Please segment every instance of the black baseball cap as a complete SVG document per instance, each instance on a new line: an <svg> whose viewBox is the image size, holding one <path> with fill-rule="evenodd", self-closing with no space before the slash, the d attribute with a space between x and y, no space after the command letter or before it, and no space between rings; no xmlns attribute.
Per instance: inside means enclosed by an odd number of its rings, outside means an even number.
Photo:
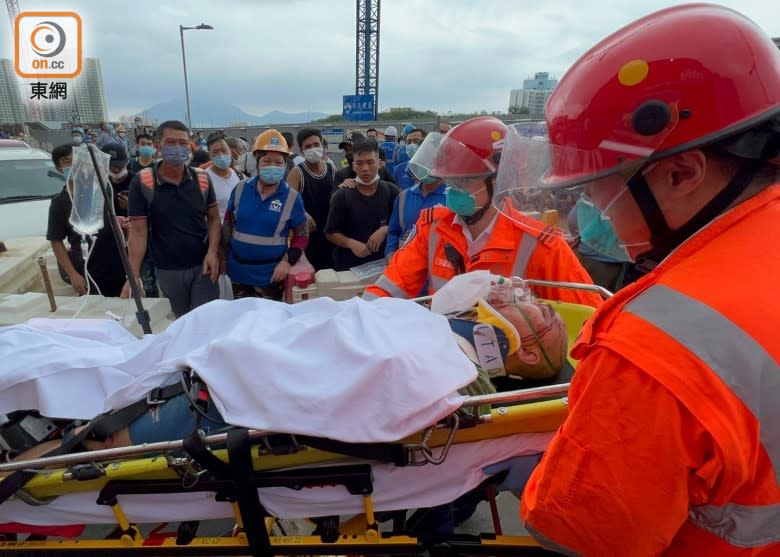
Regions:
<svg viewBox="0 0 780 557"><path fill-rule="evenodd" d="M102 149L103 152L109 154L111 158L109 162L110 165L118 164L126 162L129 158L127 151L124 145L116 143L109 143L104 145Z"/></svg>
<svg viewBox="0 0 780 557"><path fill-rule="evenodd" d="M339 143L338 148L340 150L344 148L344 146L348 145L352 146L356 142L367 139L361 132L352 132L348 140L343 141Z"/></svg>

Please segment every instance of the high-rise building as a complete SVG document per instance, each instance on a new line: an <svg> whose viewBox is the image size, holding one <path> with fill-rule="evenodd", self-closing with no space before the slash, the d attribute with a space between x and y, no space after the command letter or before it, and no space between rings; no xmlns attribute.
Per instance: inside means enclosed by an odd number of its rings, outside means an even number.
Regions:
<svg viewBox="0 0 780 557"><path fill-rule="evenodd" d="M95 124L106 120L107 116L100 63L98 59L92 58L85 58L82 73L74 80L67 80L67 98L63 100L48 98L37 102L40 119L47 122ZM63 80L48 79L39 81L45 83L48 89L52 84Z"/></svg>
<svg viewBox="0 0 780 557"><path fill-rule="evenodd" d="M558 79L550 79L548 72L538 72L531 78L524 80L522 89L513 90L510 92L509 111L513 113L516 109L523 108L527 108L531 116L543 116L545 104L558 82Z"/></svg>
<svg viewBox="0 0 780 557"><path fill-rule="evenodd" d="M94 58L85 58L82 73L74 80L40 79L32 81L45 84L46 95L39 99L21 98L18 87L9 88L7 82L16 78L11 60L0 60L0 122L44 121L50 124L65 123L81 123L94 124L107 120L107 115L100 61ZM66 99L52 99L50 86L64 80L66 84ZM12 106L16 106L17 112L13 112Z"/></svg>
<svg viewBox="0 0 780 557"><path fill-rule="evenodd" d="M100 60L95 58L85 58L81 75L76 79L69 97L75 103L70 112L75 111L75 115L69 113L66 121L71 121L73 117L77 116L80 122L98 123L107 119L107 110L105 100Z"/></svg>
<svg viewBox="0 0 780 557"><path fill-rule="evenodd" d="M12 61L8 59L0 59L0 123L22 123L27 120L25 108L20 94L19 83L14 70L14 66Z"/></svg>

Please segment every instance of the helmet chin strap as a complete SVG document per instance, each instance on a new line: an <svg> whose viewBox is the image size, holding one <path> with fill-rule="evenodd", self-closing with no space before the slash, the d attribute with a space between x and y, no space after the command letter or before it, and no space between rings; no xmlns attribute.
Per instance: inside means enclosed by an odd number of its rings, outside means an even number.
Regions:
<svg viewBox="0 0 780 557"><path fill-rule="evenodd" d="M460 216L467 225L471 225L476 223L480 221L490 207L491 207L491 203L487 203L471 215L467 216Z"/></svg>
<svg viewBox="0 0 780 557"><path fill-rule="evenodd" d="M726 210L750 185L760 169L763 162L754 160L745 160L728 185L719 192L697 213L686 223L677 230L671 230L641 170L635 173L628 182L628 187L636 202L651 232L650 242L652 246L651 250L638 256L636 262L637 267L644 272L650 272L669 254L691 236Z"/></svg>
<svg viewBox="0 0 780 557"><path fill-rule="evenodd" d="M469 226L480 221L492 204L491 202L493 195L493 180L494 174L485 178L485 183L488 194L489 201L474 213L469 216L461 216L464 222Z"/></svg>

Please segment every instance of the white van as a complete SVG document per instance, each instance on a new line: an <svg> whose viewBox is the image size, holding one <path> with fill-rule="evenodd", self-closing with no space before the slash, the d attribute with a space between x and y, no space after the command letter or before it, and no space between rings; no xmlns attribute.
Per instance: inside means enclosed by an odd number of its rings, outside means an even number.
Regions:
<svg viewBox="0 0 780 557"><path fill-rule="evenodd" d="M63 179L51 175L57 172L49 154L42 150L22 145L0 146L0 241L20 237L45 236L48 222L48 212L51 199L61 191L64 185Z"/></svg>

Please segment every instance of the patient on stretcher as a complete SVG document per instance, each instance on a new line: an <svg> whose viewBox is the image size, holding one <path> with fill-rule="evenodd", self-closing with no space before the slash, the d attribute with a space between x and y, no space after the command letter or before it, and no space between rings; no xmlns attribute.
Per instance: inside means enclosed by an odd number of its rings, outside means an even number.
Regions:
<svg viewBox="0 0 780 557"><path fill-rule="evenodd" d="M520 295L513 289L495 288L470 309L447 317L451 329L457 344L474 364L478 371L477 379L459 390L460 394L475 395L495 392L489 377L503 375L534 379L546 378L555 375L565 365L567 353L567 334L561 317L547 304ZM81 444L84 450L92 450L182 439L198 429L210 434L230 427L208 395L209 386L203 382L158 404L150 405L142 415L100 440L86 439ZM20 459L38 458L60 445L59 439L41 444L19 455ZM73 431L76 435L88 425Z"/></svg>

